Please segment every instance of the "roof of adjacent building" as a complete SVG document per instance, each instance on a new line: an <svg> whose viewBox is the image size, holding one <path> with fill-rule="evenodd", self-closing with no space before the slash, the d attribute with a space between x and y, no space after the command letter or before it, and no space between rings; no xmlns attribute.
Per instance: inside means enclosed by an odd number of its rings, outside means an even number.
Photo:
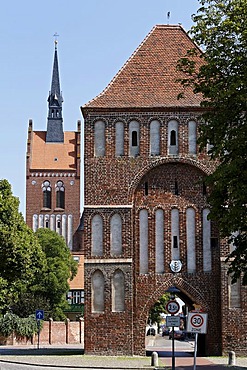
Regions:
<svg viewBox="0 0 247 370"><path fill-rule="evenodd" d="M179 107L199 107L201 100L199 96L194 94L192 88L187 88L185 98L177 100L178 94L184 91L180 82L176 81L183 76L181 72L177 71L176 66L179 59L185 56L187 51L192 48L198 48L182 27L178 25L156 25L150 32L104 90L97 96L82 107L82 109L91 108L136 108ZM202 64L202 60L199 55L195 58L198 63Z"/></svg>
<svg viewBox="0 0 247 370"><path fill-rule="evenodd" d="M64 132L64 143L46 143L46 131L32 131L32 142L30 156L30 170L40 170L45 169L46 171L53 170L76 170L76 133L71 131Z"/></svg>

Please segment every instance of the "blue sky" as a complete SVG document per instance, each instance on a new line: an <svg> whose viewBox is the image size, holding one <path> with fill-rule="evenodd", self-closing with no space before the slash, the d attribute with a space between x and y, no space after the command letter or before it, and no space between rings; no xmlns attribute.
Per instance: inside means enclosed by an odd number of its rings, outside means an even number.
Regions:
<svg viewBox="0 0 247 370"><path fill-rule="evenodd" d="M25 162L28 121L32 118L34 130L46 130L47 116L47 99L50 88L54 49L54 33L58 32L58 51L60 75L60 83L64 101L63 107L64 131L76 131L77 119L82 119L80 107L93 98L102 91L150 31L155 24L168 24L167 13L170 12L169 24L181 24L188 31L192 25L191 15L196 12L199 6L198 0L59 0L44 0L40 1L28 0L15 0L1 3L0 24L0 43L1 47L0 70L0 100L1 104L0 115L0 179L6 179L11 183L13 194L20 198L20 210L25 216Z"/></svg>

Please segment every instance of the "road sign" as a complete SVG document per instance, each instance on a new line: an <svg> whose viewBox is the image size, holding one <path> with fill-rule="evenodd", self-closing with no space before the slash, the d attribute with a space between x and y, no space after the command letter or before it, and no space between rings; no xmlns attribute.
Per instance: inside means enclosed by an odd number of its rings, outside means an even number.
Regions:
<svg viewBox="0 0 247 370"><path fill-rule="evenodd" d="M167 316L166 319L166 326L169 327L179 327L180 325L180 316Z"/></svg>
<svg viewBox="0 0 247 370"><path fill-rule="evenodd" d="M44 310L36 310L36 320L43 320L44 318Z"/></svg>
<svg viewBox="0 0 247 370"><path fill-rule="evenodd" d="M180 310L180 306L178 302L174 300L172 300L168 302L166 306L166 310L169 311L167 312L174 315L175 314Z"/></svg>
<svg viewBox="0 0 247 370"><path fill-rule="evenodd" d="M195 333L206 334L207 330L207 313L201 313L191 312L188 314L187 327L187 331L190 332Z"/></svg>

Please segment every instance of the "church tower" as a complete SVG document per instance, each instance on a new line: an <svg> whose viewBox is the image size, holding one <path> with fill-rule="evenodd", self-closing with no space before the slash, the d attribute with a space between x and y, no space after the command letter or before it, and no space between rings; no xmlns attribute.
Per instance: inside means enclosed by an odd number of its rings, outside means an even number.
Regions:
<svg viewBox="0 0 247 370"><path fill-rule="evenodd" d="M80 223L80 171L81 121L77 122L77 131L63 131L63 127L62 106L63 100L60 88L58 58L57 41L55 41L55 47L53 67L51 87L48 99L48 108L47 131L37 131L33 130L33 122L29 119L26 162L26 223L35 231L39 228L48 228L63 236L68 246L72 252L79 251L81 247L81 241L78 237L78 227Z"/></svg>
<svg viewBox="0 0 247 370"><path fill-rule="evenodd" d="M51 88L48 99L49 106L47 127L46 142L58 142L63 143L64 141L63 125L62 110L62 106L63 100L62 95L60 90L59 71L58 66L57 45L57 41L55 41L55 49L53 69Z"/></svg>

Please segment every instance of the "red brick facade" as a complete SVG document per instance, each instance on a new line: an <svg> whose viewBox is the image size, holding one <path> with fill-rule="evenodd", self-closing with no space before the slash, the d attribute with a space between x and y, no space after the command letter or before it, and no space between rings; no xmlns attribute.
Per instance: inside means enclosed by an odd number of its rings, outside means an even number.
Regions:
<svg viewBox="0 0 247 370"><path fill-rule="evenodd" d="M83 107L85 144L84 164L85 190L84 224L85 284L85 354L124 355L145 355L145 329L150 308L170 286L176 286L180 291L180 295L189 310L196 304L201 305L204 311L208 313L208 334L199 336L199 353L217 355L234 349L238 353L246 353L247 306L246 288L242 287L239 293L237 307L229 308L229 285L224 258L229 251L223 242L219 242L219 237L216 225L211 224L210 235L210 253L212 264L208 270L204 269L203 230L203 211L207 209L206 190L203 185L203 177L214 170L215 164L208 159L206 152L189 154L189 122L196 122L198 135L200 105L190 90L184 103L175 98L179 88L175 81L178 76L174 67L175 63L193 44L181 28L173 26L156 26L104 91L97 97ZM179 216L179 249L182 268L179 273L172 273L170 268L172 231L171 220L171 211L177 208ZM164 215L164 270L161 274L155 271L156 256L155 252L156 244L155 211L161 209ZM195 211L195 244L196 267L194 272L188 271L188 247L186 219L186 212L189 207ZM140 210L148 211L147 225L148 253L148 265L146 274L140 271L142 255L140 251L141 237ZM115 293L113 285L115 271L121 271L124 276L124 310L114 311L113 301ZM111 248L112 240L111 219L116 214L121 216L122 249L120 255L113 255ZM93 286L93 277L97 270L102 278L104 289L101 309L95 309L93 297L98 286ZM159 124L159 155L150 155L151 123L155 119ZM169 154L169 124L172 120L177 122L178 154ZM131 140L130 127L133 121L139 128L137 132L139 154L130 156L130 144ZM116 155L116 125L120 121L123 125L123 155ZM99 215L102 222L103 236L101 240L93 229L94 215ZM103 252L99 248L95 254L93 247L95 240L102 245ZM100 142L102 154L95 156L97 142ZM101 131L96 135L96 125L99 121L101 125Z"/></svg>
<svg viewBox="0 0 247 370"><path fill-rule="evenodd" d="M29 124L27 146L26 175L26 221L29 227L35 230L34 221L36 215L38 227L49 227L51 226L51 216L55 217L54 225L54 229L57 229L57 216L60 215L61 219L61 229L60 233L62 234L62 219L63 215L67 216L72 215L72 238L73 240L71 246L73 251L81 250L81 240L75 237L76 232L80 223L80 134L80 122L78 122L78 132L65 132L65 138L68 138L69 146L64 143L46 143L45 138L46 132L40 131L33 131L32 120ZM58 208L56 205L56 185L58 181L62 181L65 189L65 208ZM44 207L42 185L45 181L49 181L51 188L51 208ZM39 217L42 217L42 225L39 225ZM73 159L70 161L64 158L69 156ZM45 224L45 217L48 221L47 226ZM66 227L65 235L68 233L68 228Z"/></svg>

